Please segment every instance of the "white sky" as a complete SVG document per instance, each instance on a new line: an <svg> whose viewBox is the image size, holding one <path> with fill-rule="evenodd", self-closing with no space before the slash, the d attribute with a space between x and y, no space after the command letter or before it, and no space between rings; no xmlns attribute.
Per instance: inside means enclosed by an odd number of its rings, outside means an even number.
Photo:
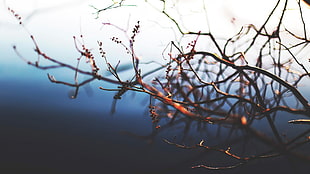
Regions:
<svg viewBox="0 0 310 174"><path fill-rule="evenodd" d="M166 17L144 3L136 7L125 7L107 11L101 14L99 19L95 19L94 10L88 5L93 5L100 8L110 5L113 1L105 0L55 0L51 1L43 0L2 0L0 7L0 37L17 45L19 40L27 37L20 27L18 27L17 22L7 11L7 6L11 7L20 14L24 18L29 18L25 22L26 27L36 36L42 46L57 51L62 47L63 51L59 55L73 48L73 41L72 36L82 34L86 36L88 44L94 44L90 46L95 48L98 40L104 40L120 34L110 27L102 28L102 22L110 22L126 28L129 22L130 27L134 26L137 20L142 20L142 27L140 35L142 39L140 57L146 57L159 56L162 52L163 47L170 41L175 39L174 33L171 29L172 24L168 21ZM182 28L186 30L208 32L210 27L213 34L219 37L230 37L240 30L241 26L248 23L259 25L264 21L273 7L277 0L204 0L185 0L167 0L167 9L170 15L180 21ZM302 29L297 6L296 0L289 0L289 14L286 18L284 25L295 32L302 34ZM310 10L308 6L304 6L304 15L306 19L306 24L310 26ZM135 4L140 1L134 0L126 0L126 4ZM155 6L159 4L159 0L148 0ZM159 49L150 49L148 45L156 45ZM107 49L115 49L115 45L111 46L106 44ZM37 12L33 15L29 16L32 12ZM173 2L178 2L176 6ZM273 20L277 21L277 16ZM272 31L274 26L269 29Z"/></svg>
<svg viewBox="0 0 310 174"><path fill-rule="evenodd" d="M209 22L212 30L213 27L215 31L223 30L223 26L230 29L234 27L239 29L240 25L251 23L258 24L264 21L266 17L272 9L277 0L215 0L168 0L167 4L172 6L170 2L178 2L177 6L173 6L173 10L170 11L175 18L182 16L182 20L187 29L200 30L206 28L203 24L207 23L203 4L207 12ZM28 14L36 10L38 10L37 16L33 18L49 13L57 13L64 10L66 15L61 17L71 17L73 21L76 18L80 18L81 16L94 17L91 13L94 12L88 5L94 5L99 8L108 6L113 2L109 0L55 0L51 1L43 0L2 0L2 2L4 11L1 10L3 14L6 9L5 5L13 8L21 14ZM126 7L121 10L113 10L118 13L109 12L113 15L106 17L102 14L100 19L109 19L114 22L117 21L124 21L129 13L134 16L136 14L140 14L140 17L146 18L147 16L151 21L158 18L158 13L149 9L146 5L141 8L128 8L129 12L128 13ZM289 7L293 16L299 15L296 0L289 0ZM2 22L8 20L7 15L0 15L0 21ZM137 4L138 0L126 0L126 4ZM308 12L306 10L304 16L310 16L310 10L309 7L304 7L309 9ZM160 0L148 0L153 4L157 4L159 3L152 3ZM233 19L234 24L230 23ZM57 19L61 22L61 18ZM289 21L294 23L294 20ZM229 32L233 32L231 29Z"/></svg>

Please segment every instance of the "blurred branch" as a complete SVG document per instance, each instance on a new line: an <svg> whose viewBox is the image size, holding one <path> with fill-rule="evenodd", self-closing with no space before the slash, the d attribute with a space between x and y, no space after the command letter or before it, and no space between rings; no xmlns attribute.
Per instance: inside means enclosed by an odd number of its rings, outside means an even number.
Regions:
<svg viewBox="0 0 310 174"><path fill-rule="evenodd" d="M112 43L121 47L131 62L124 69L119 60L116 65L112 65L103 48L103 43L98 40L99 52L105 63L107 72L112 76L106 77L99 73L101 69L91 49L74 37L75 50L80 54L75 65L66 64L45 54L40 48L33 35L29 34L34 46L37 58L34 62L23 57L14 45L15 53L30 65L40 69L50 69L65 68L74 72L74 83L59 81L53 76L48 73L48 77L51 82L70 86L75 88L74 99L78 94L79 87L96 80L115 84L115 88L98 87L102 90L117 92L114 96L114 104L128 91L144 93L150 97L148 111L154 127L154 132L148 137L139 137L144 139L152 138L159 132L165 129L170 124L182 122L186 124L184 133L187 133L192 121L208 124L227 125L239 130L248 132L252 137L256 138L272 147L272 149L265 152L244 157L231 152L231 145L226 149L205 145L203 141L193 147L179 144L163 139L167 143L185 149L202 148L207 150L216 151L236 160L237 164L220 167L213 167L205 165L197 165L192 168L223 169L229 169L237 167L255 159L269 158L285 154L310 160L308 156L294 152L296 148L309 143L308 130L286 142L279 131L275 121L278 113L282 112L291 113L295 117L299 115L310 117L310 106L307 98L298 89L302 79L310 77L305 64L298 55L299 51L306 49L309 43L304 19L299 0L300 16L303 22L304 33L302 37L284 28L282 23L285 17L288 0L277 2L262 26L248 25L243 26L239 32L222 44L211 32L207 33L187 31L183 31L178 21L170 16L166 9L166 1L162 0L162 7L160 11L175 25L182 36L192 36L192 40L184 48L172 41L164 51L166 63L147 72L143 72L143 66L136 54L136 44L141 26L138 20L130 32L109 22L102 25L110 26L125 34L125 39L115 36L111 37ZM254 123L265 118L272 135L266 136L256 129ZM277 10L282 10L279 19L273 32L269 32L266 27ZM100 9L95 8L97 16L103 11L129 5L123 5L124 0L119 2L115 2L106 8ZM204 43L211 43L214 49L207 47L197 49L197 44L202 38ZM309 124L309 119L293 119L288 123ZM83 58L90 70L80 69L80 62ZM18 21L22 24L21 17L13 11L9 9ZM86 80L79 82L79 74L87 76ZM44 66L41 62L42 59L53 64ZM292 38L297 41L292 44L284 41ZM120 74L126 70L126 79ZM129 80L127 70L130 70ZM168 124L163 125L167 119ZM280 2L284 2L282 7Z"/></svg>
<svg viewBox="0 0 310 174"><path fill-rule="evenodd" d="M114 0L112 0L112 4L104 8L101 8L101 9L94 7L96 6L91 5L89 6L96 10L97 11L93 14L96 14L96 18L99 18L99 14L104 11L117 8L129 6L130 7L135 6L137 5L128 5L124 4L125 0L120 0L119 2Z"/></svg>

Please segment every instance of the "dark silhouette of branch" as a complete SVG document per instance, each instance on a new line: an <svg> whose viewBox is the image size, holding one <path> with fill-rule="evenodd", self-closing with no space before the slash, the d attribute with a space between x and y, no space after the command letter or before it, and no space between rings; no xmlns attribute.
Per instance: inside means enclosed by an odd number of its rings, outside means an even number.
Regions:
<svg viewBox="0 0 310 174"><path fill-rule="evenodd" d="M102 42L98 41L99 52L105 63L107 71L111 76L103 76L99 71L103 69L96 62L93 51L74 37L74 42L76 50L80 55L75 66L61 62L45 54L40 48L33 35L29 34L35 48L35 52L38 57L36 61L31 61L23 57L14 45L15 52L28 64L40 69L50 69L65 68L74 72L74 83L56 80L54 76L47 74L51 82L70 86L75 88L74 98L78 95L79 87L96 80L112 83L117 86L113 88L98 87L102 90L116 92L113 101L120 100L127 91L133 91L147 94L150 98L150 104L147 108L155 130L148 136L135 136L139 138L150 140L161 131L168 129L169 125L185 123L184 134L186 134L194 121L200 124L213 124L243 131L252 137L270 146L271 150L243 157L231 151L233 143L227 149L216 146L206 146L203 140L198 144L191 146L184 145L164 139L165 142L180 148L189 149L202 148L206 150L219 152L237 161L234 165L222 166L196 165L192 168L223 169L235 168L254 160L276 157L282 155L288 155L308 161L310 157L296 152L297 148L309 143L309 130L285 141L275 121L281 112L292 113L294 116L289 123L309 125L310 107L308 100L298 89L302 79L310 77L305 64L298 55L299 51L307 48L309 41L300 1L296 2L299 6L300 17L302 21L303 35L299 36L283 26L283 21L286 16L288 0L281 7L281 0L277 2L261 26L251 24L243 26L238 33L221 44L211 32L202 32L184 31L177 20L173 18L166 10L166 2L162 0L162 7L159 11L164 15L174 24L181 35L193 36L192 41L187 44L185 48L172 40L163 53L166 63L147 72L143 72L143 64L136 55L135 43L138 37L142 25L138 20L130 32L109 22L104 24L124 33L125 39L115 36L111 37L112 43L122 47L130 60L131 78L124 80L121 75L122 68L121 61L113 66L106 55ZM266 125L271 131L272 135L268 136L257 130L254 123L264 119L268 120ZM275 14L276 10L280 9L281 13L273 31L268 31L266 26L270 24L270 20ZM122 1L116 2L111 5L102 9L95 8L97 16L106 10L125 6ZM196 48L202 36L206 36L203 41L211 43L214 48ZM89 66L89 70L80 69L80 62L83 58ZM14 11L9 9L22 26L21 17ZM298 40L291 44L286 42L284 36ZM47 60L53 65L42 65L41 59ZM86 80L79 82L79 74L87 76ZM300 115L306 119L299 119Z"/></svg>

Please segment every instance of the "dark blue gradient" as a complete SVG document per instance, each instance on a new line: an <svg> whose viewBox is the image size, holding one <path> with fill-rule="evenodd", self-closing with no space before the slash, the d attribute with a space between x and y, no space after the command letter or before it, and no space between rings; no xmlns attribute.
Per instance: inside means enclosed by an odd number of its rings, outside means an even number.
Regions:
<svg viewBox="0 0 310 174"><path fill-rule="evenodd" d="M221 154L211 151L181 149L163 142L163 138L174 139L185 138L194 144L204 139L210 144L216 144L226 137L216 137L217 126L207 125L205 131L195 131L187 133L195 135L185 137L184 128L187 122L168 127L166 131L156 133L152 129L151 120L147 113L147 97L139 94L128 93L118 102L116 113L111 115L112 98L114 93L99 90L97 86L104 85L97 82L93 83L87 88L82 88L77 99L71 99L67 96L71 88L65 86L50 83L45 75L46 71L42 71L15 60L14 64L4 63L0 65L0 149L0 173L79 173L83 174L88 173L96 174L103 173L168 173L267 173L290 173L295 172L304 173L309 170L309 166L299 161L294 161L287 157L279 157L270 159L253 161L248 164L232 170L216 171L211 171L204 169L191 169L191 165L219 163L219 156L223 165L229 165L231 161ZM260 149L266 148L265 144L259 144ZM242 146L235 142L234 149ZM255 149L260 142L254 141ZM231 145L225 144L223 148ZM13 54L12 59L17 58Z"/></svg>

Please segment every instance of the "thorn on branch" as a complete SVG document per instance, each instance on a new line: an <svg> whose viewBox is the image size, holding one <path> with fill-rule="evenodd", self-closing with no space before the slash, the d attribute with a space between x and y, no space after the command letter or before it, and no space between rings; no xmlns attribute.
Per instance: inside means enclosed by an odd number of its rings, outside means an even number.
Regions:
<svg viewBox="0 0 310 174"><path fill-rule="evenodd" d="M22 20L21 16L12 9L9 7L8 8L8 9L19 22L20 25L22 25Z"/></svg>
<svg viewBox="0 0 310 174"><path fill-rule="evenodd" d="M137 21L137 23L134 28L132 32L133 34L131 37L132 42L135 42L135 38L136 36L139 32L140 25L140 21Z"/></svg>

